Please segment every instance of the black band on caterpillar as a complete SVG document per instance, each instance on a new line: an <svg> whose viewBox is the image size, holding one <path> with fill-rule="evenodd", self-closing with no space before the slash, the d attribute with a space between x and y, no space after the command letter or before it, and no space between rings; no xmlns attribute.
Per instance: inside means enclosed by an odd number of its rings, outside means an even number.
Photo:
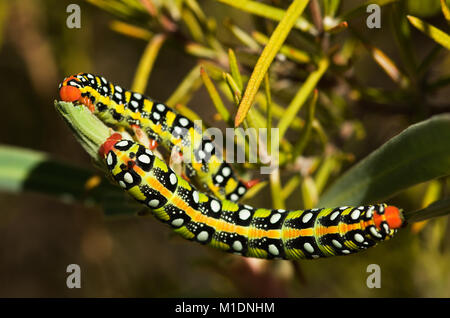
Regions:
<svg viewBox="0 0 450 318"><path fill-rule="evenodd" d="M141 129L153 140L161 144L170 151L174 148L184 156L190 156L192 163L185 164L186 176L192 178L193 182L201 188L213 194L220 199L226 199L237 202L246 192L248 187L237 178L230 166L219 158L216 153L214 144L209 140L204 139L201 128L197 126L189 119L179 114L173 109L162 103L154 101L144 95L125 90L101 77L86 73L81 73L67 78L60 84L60 96L63 101L80 103L86 106L101 120L107 125L133 132L133 128ZM200 141L195 145L191 144L193 140Z"/></svg>
<svg viewBox="0 0 450 318"><path fill-rule="evenodd" d="M120 134L114 134L103 146L101 151L116 182L138 201L147 206L154 216L171 227L185 238L191 240L230 252L245 256L262 258L301 259L309 259L354 253L372 246L381 241L391 238L397 229L404 224L402 215L398 208L384 204L355 207L343 207L292 211L260 209L226 200L220 200L199 191L178 175L144 146L129 140L121 139Z"/></svg>

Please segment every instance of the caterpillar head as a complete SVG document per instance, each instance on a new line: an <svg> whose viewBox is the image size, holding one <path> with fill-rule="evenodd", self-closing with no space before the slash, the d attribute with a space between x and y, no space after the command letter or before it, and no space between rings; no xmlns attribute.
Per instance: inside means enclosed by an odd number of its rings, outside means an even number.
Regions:
<svg viewBox="0 0 450 318"><path fill-rule="evenodd" d="M80 79L79 79L76 74L75 76L70 76L65 78L63 82L59 85L59 94L62 101L71 102L79 101L81 98L81 88L84 86Z"/></svg>
<svg viewBox="0 0 450 318"><path fill-rule="evenodd" d="M88 85L96 85L96 80L94 75L86 73L80 73L65 78L63 82L59 86L59 94L62 101L82 104L86 106L93 112L95 111L95 106L85 91Z"/></svg>
<svg viewBox="0 0 450 318"><path fill-rule="evenodd" d="M401 210L394 206L386 206L383 211L375 211L373 217L375 224L377 228L380 228L382 222L386 222L388 225L390 229L397 229L405 225L405 222Z"/></svg>

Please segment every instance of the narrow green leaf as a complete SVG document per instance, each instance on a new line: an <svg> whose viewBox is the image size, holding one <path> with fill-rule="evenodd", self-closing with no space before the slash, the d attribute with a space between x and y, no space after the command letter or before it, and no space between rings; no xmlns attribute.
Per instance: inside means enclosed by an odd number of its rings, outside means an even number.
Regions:
<svg viewBox="0 0 450 318"><path fill-rule="evenodd" d="M302 154L310 138L310 136L315 116L315 111L318 95L318 91L319 90L315 89L310 103L309 104L308 111L308 115L306 119L304 128L301 134L298 139L298 141L294 147L294 153L293 157L295 158Z"/></svg>
<svg viewBox="0 0 450 318"><path fill-rule="evenodd" d="M110 23L110 28L114 31L130 37L141 39L147 41L148 41L153 37L153 33L147 30L118 20L115 20Z"/></svg>
<svg viewBox="0 0 450 318"><path fill-rule="evenodd" d="M224 24L227 28L241 43L245 45L249 48L256 51L260 49L260 47L256 41L246 32L234 24L232 23L231 19L225 19Z"/></svg>
<svg viewBox="0 0 450 318"><path fill-rule="evenodd" d="M133 82L131 90L140 93L144 93L147 86L147 83L155 61L162 45L167 37L162 34L157 34L151 39L146 48L139 62L135 76Z"/></svg>
<svg viewBox="0 0 450 318"><path fill-rule="evenodd" d="M197 90L200 86L202 82L200 76L200 65L195 65L191 70L185 77L168 99L167 98L166 105L175 105L179 103L186 104L192 96L193 92Z"/></svg>
<svg viewBox="0 0 450 318"><path fill-rule="evenodd" d="M322 57L318 64L318 69L311 73L298 91L297 93L286 110L278 125L280 138L281 139L284 135L298 112L306 101L308 97L312 92L323 75L329 66L329 61L327 57Z"/></svg>
<svg viewBox="0 0 450 318"><path fill-rule="evenodd" d="M312 176L305 176L301 185L301 190L303 201L303 207L306 209L311 209L315 206L316 206L318 199L318 195L316 187L314 181L311 177Z"/></svg>
<svg viewBox="0 0 450 318"><path fill-rule="evenodd" d="M223 77L229 88L232 95L233 95L235 104L238 106L242 96L242 93L240 89L238 84L235 81L233 77L233 76L228 73L224 72L223 75Z"/></svg>
<svg viewBox="0 0 450 318"><path fill-rule="evenodd" d="M234 0L217 0L220 2L234 7L241 10L266 18L277 21L280 21L284 18L285 10L278 8L262 3L254 1L246 0L242 0L238 1ZM302 17L298 17L294 23L294 27L304 31L310 32L311 34L316 35L317 31L314 27L309 21Z"/></svg>
<svg viewBox="0 0 450 318"><path fill-rule="evenodd" d="M267 140L267 148L269 152L271 148L271 142L272 134L271 136L272 120L273 116L272 115L272 104L271 91L270 86L269 71L265 73L264 81L264 85L266 100L266 118Z"/></svg>
<svg viewBox="0 0 450 318"><path fill-rule="evenodd" d="M191 36L192 36L193 40L197 42L202 43L204 42L205 36L201 27L193 13L189 9L185 8L187 9L182 10L182 19L187 27Z"/></svg>
<svg viewBox="0 0 450 318"><path fill-rule="evenodd" d="M252 73L250 78L239 108L235 118L235 127L239 126L245 118L251 106L265 74L284 41L294 25L295 21L302 13L308 2L308 0L294 0L294 2L290 5L282 19L272 34L268 43L261 54Z"/></svg>
<svg viewBox="0 0 450 318"><path fill-rule="evenodd" d="M447 5L446 0L440 0L441 6L442 11L444 16L448 23L449 22L450 24L450 10L448 6Z"/></svg>
<svg viewBox="0 0 450 318"><path fill-rule="evenodd" d="M213 83L209 77L206 71L205 71L202 66L200 69L201 77L205 86L216 109L222 118L225 122L231 124L231 117L220 96L218 92Z"/></svg>
<svg viewBox="0 0 450 318"><path fill-rule="evenodd" d="M0 145L0 191L19 194L23 192L33 192L55 197L67 203L78 202L83 203L89 206L96 205L102 206L107 214L133 214L137 212L139 207L136 203L129 199L128 195L118 187L109 182L106 178L102 178L99 184L91 189L86 187L88 180L96 174L92 170L79 167L72 164L51 158L50 155L42 152L12 146Z"/></svg>
<svg viewBox="0 0 450 318"><path fill-rule="evenodd" d="M238 64L235 53L234 53L233 49L230 48L228 51L228 55L230 68L231 74L239 89L242 93L243 88L243 84L242 77L240 73Z"/></svg>
<svg viewBox="0 0 450 318"><path fill-rule="evenodd" d="M272 198L272 205L274 209L285 209L285 204L284 200L281 196L280 193L282 192L282 188L281 184L280 177L279 169L275 169L270 175L270 186Z"/></svg>
<svg viewBox="0 0 450 318"><path fill-rule="evenodd" d="M320 199L319 206L352 205L370 203L385 199L413 185L450 174L450 113L433 117L425 121L412 125L383 145L348 171L332 185Z"/></svg>
<svg viewBox="0 0 450 318"><path fill-rule="evenodd" d="M302 51L288 45L282 45L280 49L280 53L284 54L286 57L296 62L301 63L309 63L311 60L309 54L304 51ZM252 33L253 38L258 42L263 45L265 45L268 43L269 39L267 36L259 32L256 31Z"/></svg>
<svg viewBox="0 0 450 318"><path fill-rule="evenodd" d="M410 222L416 222L423 221L428 219L445 215L450 214L450 197L442 200L437 201L429 205L428 207L414 211L405 211L404 214L405 219Z"/></svg>
<svg viewBox="0 0 450 318"><path fill-rule="evenodd" d="M289 180L283 188L281 192L281 195L284 200L286 200L298 186L299 184L300 186L301 177L300 179L300 174L297 173Z"/></svg>
<svg viewBox="0 0 450 318"><path fill-rule="evenodd" d="M446 33L435 27L427 23L416 17L415 17L408 15L407 17L411 24L419 30L431 38L436 42L440 44L446 48L450 50L450 36Z"/></svg>

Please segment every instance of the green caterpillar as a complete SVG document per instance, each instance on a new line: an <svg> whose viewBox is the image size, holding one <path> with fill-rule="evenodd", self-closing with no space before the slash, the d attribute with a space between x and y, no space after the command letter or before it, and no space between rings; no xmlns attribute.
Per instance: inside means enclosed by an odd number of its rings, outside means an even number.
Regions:
<svg viewBox="0 0 450 318"><path fill-rule="evenodd" d="M292 211L280 210L260 209L226 200L221 200L201 192L173 171L165 162L154 156L150 149L136 142L124 139L116 132L101 147L100 152L114 180L134 198L147 207L156 218L172 227L174 231L188 239L243 256L272 259L309 259L354 253L366 249L392 237L398 228L404 225L403 213L396 207L383 204L355 207L343 207Z"/></svg>
<svg viewBox="0 0 450 318"><path fill-rule="evenodd" d="M174 148L184 156L191 158L191 163L185 164L185 174L190 179L200 188L213 194L220 199L226 199L237 202L255 182L251 181L247 183L240 181L234 173L230 166L219 157L212 142L203 138L201 128L197 126L189 119L179 114L174 110L162 103L154 101L138 93L131 92L109 82L105 78L86 73L82 73L67 77L59 86L60 96L63 101L80 103L86 106L104 123L117 129L124 129L138 136L144 132L151 140L161 144L170 151ZM201 141L193 145L194 140ZM152 148L157 146L153 144Z"/></svg>

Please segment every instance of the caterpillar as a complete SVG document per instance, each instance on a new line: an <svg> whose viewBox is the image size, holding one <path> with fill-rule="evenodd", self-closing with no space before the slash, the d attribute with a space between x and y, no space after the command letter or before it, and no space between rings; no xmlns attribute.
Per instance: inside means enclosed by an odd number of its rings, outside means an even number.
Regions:
<svg viewBox="0 0 450 318"><path fill-rule="evenodd" d="M59 86L60 97L62 101L79 103L87 107L101 120L108 126L112 126L116 129L123 129L137 136L144 133L152 140L151 150L159 144L171 152L175 148L183 156L190 156L192 162L185 164L185 175L200 188L214 194L217 198L238 201L256 181L244 182L240 181L227 163L218 157L213 143L202 136L202 129L167 105L153 100L141 94L125 90L119 86L107 81L104 77L97 76L87 73L80 73L66 78Z"/></svg>
<svg viewBox="0 0 450 318"><path fill-rule="evenodd" d="M101 146L99 152L116 183L120 186L139 202L145 205L156 218L172 227L174 231L187 239L242 256L272 259L312 259L331 256L351 254L366 249L392 237L398 228L402 227L405 223L402 212L396 207L383 204L354 207L344 207L286 211L257 208L227 200L221 200L200 191L177 174L145 146L134 141L124 139L116 132Z"/></svg>

